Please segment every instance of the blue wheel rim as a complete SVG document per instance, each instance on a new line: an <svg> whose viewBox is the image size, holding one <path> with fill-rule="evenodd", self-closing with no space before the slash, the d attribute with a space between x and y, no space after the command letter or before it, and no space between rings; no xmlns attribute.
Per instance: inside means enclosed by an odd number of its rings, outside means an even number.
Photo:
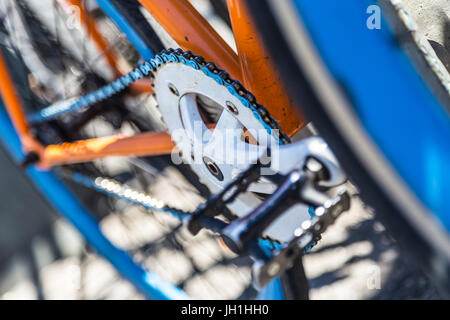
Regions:
<svg viewBox="0 0 450 320"><path fill-rule="evenodd" d="M377 3L371 0L351 1L342 1L326 0L321 1L293 0L293 4L311 36L323 61L332 75L345 89L364 128L412 191L438 219L446 229L450 231L450 214L447 203L450 187L450 118L444 108L438 101L424 82L398 43L393 32L382 16L381 29L370 29L365 26L369 16L366 12L368 7Z"/></svg>

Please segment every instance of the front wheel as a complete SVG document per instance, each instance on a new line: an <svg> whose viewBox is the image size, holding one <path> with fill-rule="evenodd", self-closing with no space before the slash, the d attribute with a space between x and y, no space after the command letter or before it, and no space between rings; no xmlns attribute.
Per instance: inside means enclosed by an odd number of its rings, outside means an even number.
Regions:
<svg viewBox="0 0 450 320"><path fill-rule="evenodd" d="M450 150L447 145L450 140L449 114L450 110L450 77L445 67L445 53L435 52L416 26L400 1L365 1L351 2L291 0L287 1L246 0L250 8L290 94L328 142L351 179L360 188L361 196L376 212L408 254L414 257L416 262L425 268L446 297L450 292L450 218L447 202L450 178ZM441 10L449 8L443 4Z"/></svg>

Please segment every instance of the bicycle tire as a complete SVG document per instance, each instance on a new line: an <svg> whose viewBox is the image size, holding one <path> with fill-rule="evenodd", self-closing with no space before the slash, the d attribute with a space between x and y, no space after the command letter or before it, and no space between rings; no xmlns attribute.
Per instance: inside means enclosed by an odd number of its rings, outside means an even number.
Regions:
<svg viewBox="0 0 450 320"><path fill-rule="evenodd" d="M386 176L380 176L373 167L363 160L355 148L355 139L359 144L359 148L365 150L374 143L372 139L369 145L365 140L358 140L362 136L367 137L366 127L355 132L351 138L342 128L343 123L358 123L360 114L355 112L356 97L351 87L326 68L330 66L328 60L333 54L333 50L327 50L328 54L314 46L320 26L316 26L314 35L310 34L311 16L306 23L304 20L307 10L298 13L296 5L307 4L300 1L286 1L293 13L288 20L284 15L284 21L289 20L291 35L274 8L280 4L270 0L259 1L255 0L246 0L248 5L274 61L279 69L288 92L301 106L301 111L314 122L320 133L328 142L352 181L359 187L361 198L375 210L376 215L385 225L402 247L405 253L421 266L432 279L443 295L448 297L450 285L450 258L448 237L443 226L427 209L423 209L419 215L424 225L418 224L411 212L418 208L408 211L401 200L392 196L400 189L408 189L403 181L395 192L386 188ZM328 89L324 74L334 85L333 90L339 91L344 97L353 115L348 122L343 122L330 111L334 106L321 97L326 94L324 88ZM405 32L398 36L398 30L392 31L392 20L387 24L383 24L383 32L397 48L398 41L411 41L411 35ZM448 95L442 93L443 88L435 85L434 97L438 97L443 109L448 103ZM323 86L319 89L317 80L307 66L314 65L316 73L321 75ZM299 47L293 46L294 31L298 43L302 43L303 55L299 54ZM321 5L320 14L331 14L323 11L324 3L308 2L307 5L316 6ZM357 5L364 8L376 3L372 1L366 1ZM332 13L334 17L339 16L339 12L345 12L343 7ZM418 203L416 198L407 196L411 203ZM431 90L419 83L420 90ZM436 79L431 79L431 83L437 84ZM411 68L414 63L410 62L407 68ZM366 11L360 10L363 18ZM306 60L306 55L315 59ZM403 180L396 175L393 179ZM374 165L384 166L383 162ZM380 95L382 91L373 91ZM419 204L421 209L426 206ZM347 55L352 56L350 50ZM418 82L419 77L413 79ZM432 232L425 233L425 229ZM340 35L346 37L351 35ZM399 25L404 25L398 21Z"/></svg>

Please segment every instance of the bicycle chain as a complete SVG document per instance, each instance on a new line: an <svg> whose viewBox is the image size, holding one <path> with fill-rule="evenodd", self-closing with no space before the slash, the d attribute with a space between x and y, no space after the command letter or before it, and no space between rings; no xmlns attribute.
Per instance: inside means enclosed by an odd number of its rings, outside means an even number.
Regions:
<svg viewBox="0 0 450 320"><path fill-rule="evenodd" d="M146 210L156 211L168 213L186 223L193 217L193 213L185 211L169 206L162 201L142 191L136 190L111 178L101 177L92 178L77 172L72 172L68 170L61 170L60 172L63 177L83 186L112 197L123 200L133 205L139 206ZM297 249L306 254L317 244L321 237L318 231L319 224L324 232L323 223L325 219L334 221L338 216L334 216L325 214L320 216L315 215L309 224L304 224L300 227L303 233L304 240L301 236L296 236L296 241L301 244ZM263 234L260 239L268 242L275 250L281 250L282 244L280 241ZM215 218L207 217L209 222L215 223L220 226L227 224ZM209 230L221 234L218 227L209 228L205 226ZM310 239L311 234L315 235ZM328 221L327 225L331 224Z"/></svg>
<svg viewBox="0 0 450 320"><path fill-rule="evenodd" d="M55 119L61 116L77 112L82 112L91 106L101 101L103 101L120 92L135 82L146 76L154 77L154 74L159 68L167 63L182 63L202 72L227 88L229 92L240 100L242 104L253 111L253 115L261 122L268 133L272 135L273 131L277 134L280 144L286 144L291 142L290 138L282 131L278 122L274 119L265 106L258 103L254 95L249 91L238 81L231 78L227 72L221 69L211 62L206 62L204 58L189 51L184 51L181 49L165 49L151 59L146 61L129 73L109 84L80 98L74 98L63 101L42 109L40 112L32 114L29 118L30 123L35 124L44 122Z"/></svg>
<svg viewBox="0 0 450 320"><path fill-rule="evenodd" d="M219 84L225 86L231 94L238 98L244 106L251 108L255 117L261 122L269 134L273 134L273 129L278 136L280 144L286 144L291 142L290 138L282 131L278 122L274 119L265 106L258 103L254 95L249 91L238 81L231 78L227 72L221 69L211 62L206 62L204 58L191 52L180 49L165 49L151 59L146 61L127 74L121 77L97 90L79 98L72 98L45 108L29 116L30 124L37 124L56 119L60 117L78 112L86 111L90 107L115 95L127 88L133 83L147 76L154 77L154 73L162 66L168 63L182 63L202 72L213 79ZM167 212L183 220L190 218L192 214L163 204L162 202L143 192L134 190L112 179L101 177L92 179L79 173L72 173L70 177L73 181L102 193L124 200L132 204L141 206L145 209ZM321 237L317 236L311 241L304 241L300 250L307 254ZM262 238L279 247L282 243L263 234ZM315 227L316 222L304 230L306 235L311 233L306 232Z"/></svg>
<svg viewBox="0 0 450 320"><path fill-rule="evenodd" d="M147 210L158 211L169 213L183 221L191 216L191 213L176 209L167 205L162 201L144 192L136 190L113 179L102 177L97 177L93 179L77 172L71 172L67 170L61 170L61 175L79 184L109 196L121 199L134 205L138 205Z"/></svg>

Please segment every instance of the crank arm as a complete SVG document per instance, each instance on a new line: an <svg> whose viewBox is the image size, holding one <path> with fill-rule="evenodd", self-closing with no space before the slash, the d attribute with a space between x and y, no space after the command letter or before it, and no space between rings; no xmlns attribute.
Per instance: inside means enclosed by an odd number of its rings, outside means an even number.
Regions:
<svg viewBox="0 0 450 320"><path fill-rule="evenodd" d="M328 172L328 177L320 181L319 185L325 187L332 187L337 186L345 182L346 178L340 166L338 161L325 141L319 136L313 136L290 144L275 146L270 149L271 155L271 159L270 168L276 172L285 175L296 169L302 169L309 158L313 157L320 161L326 168Z"/></svg>

